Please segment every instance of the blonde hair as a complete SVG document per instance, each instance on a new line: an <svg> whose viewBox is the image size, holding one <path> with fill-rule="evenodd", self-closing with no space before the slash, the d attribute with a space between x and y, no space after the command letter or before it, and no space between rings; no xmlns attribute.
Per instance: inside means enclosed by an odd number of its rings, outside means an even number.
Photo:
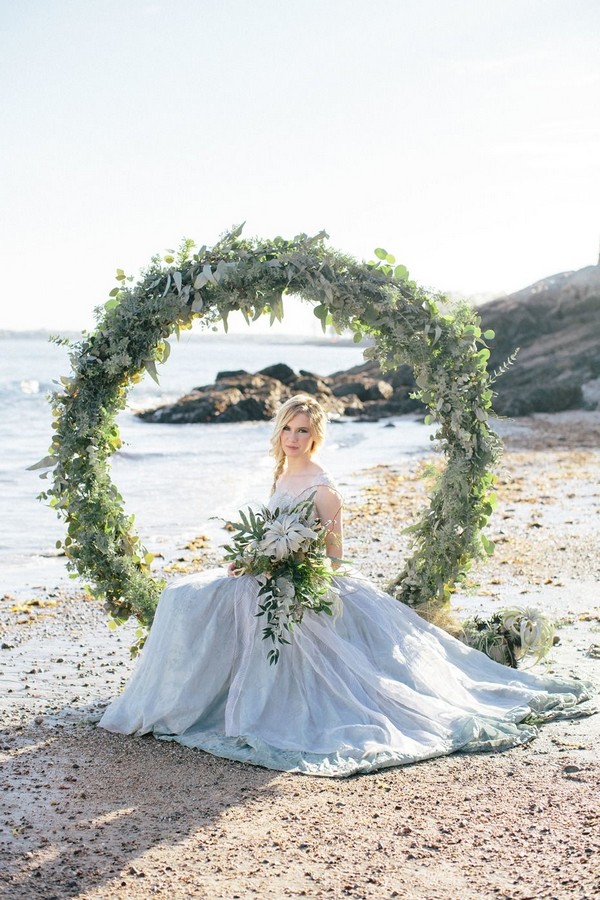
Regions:
<svg viewBox="0 0 600 900"><path fill-rule="evenodd" d="M271 440L271 454L275 459L274 477L272 490L274 491L278 480L285 468L286 462L286 457L281 445L281 437L283 429L297 414L304 414L308 416L313 440L311 453L315 452L322 444L325 436L326 422L326 414L323 408L314 397L306 394L299 394L290 398L282 405L274 419L274 428Z"/></svg>

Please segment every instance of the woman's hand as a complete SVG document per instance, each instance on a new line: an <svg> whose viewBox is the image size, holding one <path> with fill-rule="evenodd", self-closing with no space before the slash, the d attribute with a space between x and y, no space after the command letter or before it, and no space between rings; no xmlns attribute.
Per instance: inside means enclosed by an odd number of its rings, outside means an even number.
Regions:
<svg viewBox="0 0 600 900"><path fill-rule="evenodd" d="M236 573L236 565L234 561L233 561L229 563L227 570L227 575L230 576L235 577Z"/></svg>

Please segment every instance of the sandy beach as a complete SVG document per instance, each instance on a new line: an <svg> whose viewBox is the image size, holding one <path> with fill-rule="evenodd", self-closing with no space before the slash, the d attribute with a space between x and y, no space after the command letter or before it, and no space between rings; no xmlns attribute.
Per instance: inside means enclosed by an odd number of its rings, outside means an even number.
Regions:
<svg viewBox="0 0 600 900"><path fill-rule="evenodd" d="M531 744L499 754L456 755L346 780L320 779L250 767L153 739L110 735L94 725L103 707L124 685L132 666L128 651L134 627L109 632L102 606L77 590L70 596L47 591L30 597L0 597L0 750L3 774L0 796L0 895L9 898L278 898L492 898L591 898L600 892L600 714L546 724ZM478 564L452 604L460 616L512 605L540 607L557 621L559 642L536 670L585 678L600 686L600 412L571 412L498 423L507 446L499 475L499 504L488 531L497 548L491 560ZM429 457L357 472L340 487L348 497L346 554L369 577L382 585L394 574L408 544L400 532L424 502L427 488L419 472ZM219 548L201 534L166 565L170 574L220 563Z"/></svg>

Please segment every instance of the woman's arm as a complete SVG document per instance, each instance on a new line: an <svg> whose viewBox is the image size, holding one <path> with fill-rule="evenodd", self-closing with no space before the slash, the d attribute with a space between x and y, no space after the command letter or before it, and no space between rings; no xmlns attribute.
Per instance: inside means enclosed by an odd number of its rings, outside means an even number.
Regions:
<svg viewBox="0 0 600 900"><path fill-rule="evenodd" d="M332 560L335 566L343 557L343 535L342 512L342 501L340 495L329 486L319 486L315 498L315 509L320 520L327 530L327 540L326 544L327 554Z"/></svg>

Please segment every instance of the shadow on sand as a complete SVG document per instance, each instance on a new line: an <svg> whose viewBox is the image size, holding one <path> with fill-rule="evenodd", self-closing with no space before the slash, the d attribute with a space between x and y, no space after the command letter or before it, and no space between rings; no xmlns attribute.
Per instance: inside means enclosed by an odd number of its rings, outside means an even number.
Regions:
<svg viewBox="0 0 600 900"><path fill-rule="evenodd" d="M211 843L218 836L219 818L234 807L241 822L251 827L251 805L259 795L261 805L279 792L269 785L279 773L219 758L147 736L141 738L110 734L89 721L89 711L67 707L58 714L56 721L0 730L0 741L3 775L0 805L0 895L15 898L64 898L80 896L113 881L112 889L118 893L120 873L145 879L143 854L163 845L171 848L197 835L197 843L191 845L197 863L203 857L210 861ZM166 853L160 888L168 890L170 869ZM146 884L148 897L158 890L158 885ZM190 866L190 891L194 891L194 875Z"/></svg>

